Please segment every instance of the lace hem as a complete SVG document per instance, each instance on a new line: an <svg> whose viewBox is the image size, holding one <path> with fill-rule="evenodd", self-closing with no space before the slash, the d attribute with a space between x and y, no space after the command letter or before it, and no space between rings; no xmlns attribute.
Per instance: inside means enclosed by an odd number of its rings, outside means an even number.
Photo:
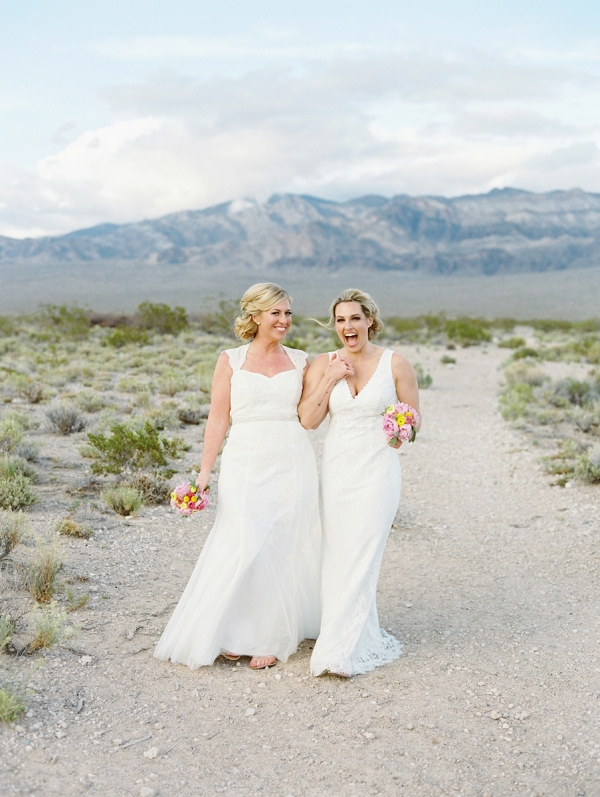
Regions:
<svg viewBox="0 0 600 797"><path fill-rule="evenodd" d="M379 629L380 633L380 643L375 646L351 655L350 660L337 658L333 651L330 658L327 653L318 655L319 661L315 662L311 661L311 674L317 676L327 673L341 674L351 676L365 673L392 662L399 658L402 653L402 645L400 641L383 629Z"/></svg>

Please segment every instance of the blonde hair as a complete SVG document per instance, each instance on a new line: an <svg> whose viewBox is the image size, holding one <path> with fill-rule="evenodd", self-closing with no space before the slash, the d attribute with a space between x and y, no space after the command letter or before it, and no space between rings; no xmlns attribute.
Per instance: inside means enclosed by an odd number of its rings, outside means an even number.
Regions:
<svg viewBox="0 0 600 797"><path fill-rule="evenodd" d="M372 319L372 323L368 330L368 339L372 341L383 328L383 323L378 306L368 294L357 289L346 289L341 294L332 304L330 308L330 318L327 326L332 329L335 327L335 315L337 306L341 303L350 302L355 302L360 304L363 312L367 319Z"/></svg>
<svg viewBox="0 0 600 797"><path fill-rule="evenodd" d="M252 317L271 309L285 299L291 301L291 297L285 290L275 283L259 283L250 287L244 294L240 302L241 314L235 319L235 333L237 338L243 341L252 340L256 335L258 326Z"/></svg>

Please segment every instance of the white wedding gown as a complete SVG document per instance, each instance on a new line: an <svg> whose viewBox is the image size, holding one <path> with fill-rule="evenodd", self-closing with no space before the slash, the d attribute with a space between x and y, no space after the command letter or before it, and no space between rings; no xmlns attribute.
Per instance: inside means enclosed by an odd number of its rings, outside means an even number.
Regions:
<svg viewBox="0 0 600 797"><path fill-rule="evenodd" d="M318 505L318 480L315 457L308 435L298 420L297 405L301 394L306 353L284 347L294 367L271 378L242 369L248 349L248 345L227 351L233 372L231 380L231 430L221 458L216 519L189 582L153 654L159 659L182 663L193 669L212 664L222 650L244 655L272 655L285 662L303 639L318 636L320 621L321 530Z"/></svg>
<svg viewBox="0 0 600 797"><path fill-rule="evenodd" d="M382 426L384 408L398 401L391 368L392 350L385 350L371 379L354 399L345 378L336 384L329 399L330 424L324 443L321 477L323 538L322 605L321 631L311 657L311 671L314 676L329 672L350 675L364 673L398 658L401 652L401 643L379 626L376 604L376 590L382 558L389 531L399 505L401 485L401 470L397 451L388 445Z"/></svg>

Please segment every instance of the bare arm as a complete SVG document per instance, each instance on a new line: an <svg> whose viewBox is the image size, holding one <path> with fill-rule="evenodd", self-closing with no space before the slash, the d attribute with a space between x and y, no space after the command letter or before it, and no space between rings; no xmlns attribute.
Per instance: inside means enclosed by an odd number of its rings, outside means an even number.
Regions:
<svg viewBox="0 0 600 797"><path fill-rule="evenodd" d="M230 392L232 371L227 353L223 352L218 359L213 378L211 392L211 404L204 434L203 451L200 471L196 483L201 492L206 489L210 478L210 474L212 470L228 429L230 421Z"/></svg>
<svg viewBox="0 0 600 797"><path fill-rule="evenodd" d="M392 360L392 372L399 401L408 404L419 412L420 419L419 423L416 427L417 431L421 426L422 418L419 400L419 392L417 378L414 369L408 360L402 355L398 353L394 353Z"/></svg>
<svg viewBox="0 0 600 797"><path fill-rule="evenodd" d="M314 429L318 427L327 415L329 398L331 392L338 381L353 373L352 367L347 360L335 356L330 360L327 354L322 354L317 357L309 368L305 378L302 396L298 406L298 415L303 426L307 429Z"/></svg>

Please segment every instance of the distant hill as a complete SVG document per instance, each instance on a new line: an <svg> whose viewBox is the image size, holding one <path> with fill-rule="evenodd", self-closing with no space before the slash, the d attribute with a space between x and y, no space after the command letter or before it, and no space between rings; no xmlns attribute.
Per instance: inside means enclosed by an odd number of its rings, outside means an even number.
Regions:
<svg viewBox="0 0 600 797"><path fill-rule="evenodd" d="M0 264L17 263L37 264L135 261L146 264L192 266L222 274L228 271L265 273L280 270L314 269L336 272L346 270L399 270L435 274L494 274L534 272L600 266L600 196L577 189L539 194L508 188L484 194L453 198L396 196L390 199L379 196L366 196L346 202L334 202L303 195L275 195L263 203L240 199L202 210L173 213L161 218L122 225L105 224L60 236L20 240L0 236Z"/></svg>

